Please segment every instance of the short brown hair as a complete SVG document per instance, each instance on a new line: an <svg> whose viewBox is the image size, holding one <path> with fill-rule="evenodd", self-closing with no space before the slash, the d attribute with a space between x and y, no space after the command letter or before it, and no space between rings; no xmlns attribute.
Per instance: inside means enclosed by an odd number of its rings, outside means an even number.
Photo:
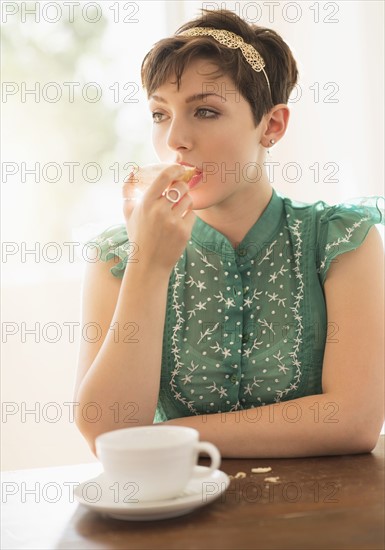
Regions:
<svg viewBox="0 0 385 550"><path fill-rule="evenodd" d="M184 24L176 32L174 36L158 41L147 54L142 62L141 75L143 88L147 90L148 96L152 95L157 88L164 84L169 77L176 75L178 91L182 75L191 60L199 58L207 58L216 62L220 69L218 76L225 74L229 75L240 93L250 103L256 127L264 116L276 104L286 104L298 78L297 64L290 49L278 33L271 29L247 23L230 10L202 10L203 14L195 19ZM207 27L228 30L242 37L244 41L253 45L265 61L265 70L270 83L272 98L270 95L266 80L262 72L255 72L244 58L239 49L231 49L219 43L211 36L178 36L182 31L197 27Z"/></svg>

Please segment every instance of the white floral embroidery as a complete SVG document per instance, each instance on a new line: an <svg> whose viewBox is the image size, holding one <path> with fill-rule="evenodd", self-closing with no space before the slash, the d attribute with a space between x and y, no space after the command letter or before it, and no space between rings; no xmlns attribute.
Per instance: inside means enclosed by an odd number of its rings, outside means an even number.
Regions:
<svg viewBox="0 0 385 550"><path fill-rule="evenodd" d="M274 246L277 242L277 240L274 240L266 250L265 256L262 259L258 264L259 265L260 265L265 261L269 260L272 253L273 248Z"/></svg>
<svg viewBox="0 0 385 550"><path fill-rule="evenodd" d="M232 354L231 355L231 350L225 347L222 348L217 341L215 344L215 346L210 346L216 353L219 352L221 352L224 358L230 357Z"/></svg>
<svg viewBox="0 0 385 550"><path fill-rule="evenodd" d="M216 267L208 261L207 256L204 255L199 249L195 249L198 254L200 255L202 260L206 266L207 267L209 267L215 270L216 271L218 271L218 268Z"/></svg>
<svg viewBox="0 0 385 550"><path fill-rule="evenodd" d="M356 229L360 227L364 222L370 220L369 216L367 216L354 223L349 227L346 228L345 233L343 237L339 237L335 241L326 244L325 249L326 252L330 252L333 248L337 247L341 244L350 242L354 233ZM328 254L325 254L324 258L321 262L318 272L322 271L325 267L328 259Z"/></svg>
<svg viewBox="0 0 385 550"><path fill-rule="evenodd" d="M193 310L188 310L189 317L187 318L191 319L191 317L196 315L196 311L206 310L206 306L207 302L202 303L201 300L199 303L195 304L195 306Z"/></svg>
<svg viewBox="0 0 385 550"><path fill-rule="evenodd" d="M204 332L199 333L201 334L200 338L197 342L197 344L200 344L204 337L208 336L215 332L219 325L219 323L216 323L213 328L207 328L205 332L203 333Z"/></svg>
<svg viewBox="0 0 385 550"><path fill-rule="evenodd" d="M261 379L257 380L255 376L253 377L253 381L251 384L247 384L244 389L244 394L249 394L250 396L252 395L252 391L254 387L260 387L260 383L264 382L265 381Z"/></svg>
<svg viewBox="0 0 385 550"><path fill-rule="evenodd" d="M219 389L217 386L215 382L212 382L214 383L211 386L207 386L207 389L211 390L210 393L216 392L218 393L220 398L227 397L227 391L222 385Z"/></svg>
<svg viewBox="0 0 385 550"><path fill-rule="evenodd" d="M245 349L243 353L243 356L247 357L251 357L250 356L254 350L258 350L263 343L260 339L260 341L258 341L258 338L255 338L251 347Z"/></svg>
<svg viewBox="0 0 385 550"><path fill-rule="evenodd" d="M184 283L190 287L195 286L196 286L201 293L202 291L203 290L207 290L207 289L204 282L202 281L200 281L196 282L190 274L190 276L189 280Z"/></svg>
<svg viewBox="0 0 385 550"><path fill-rule="evenodd" d="M174 358L174 369L171 374L170 382L169 383L175 399L187 406L191 413L198 415L198 412L194 406L195 401L193 400L187 401L186 397L182 397L181 392L177 392L177 385L175 379L184 365L184 363L180 361L181 355L181 351L178 345L178 333L182 328L184 321L181 312L181 306L183 305L178 302L177 289L181 283L181 279L185 276L178 272L178 267L174 266L175 281L172 287L172 306L175 312L177 321L173 329L173 333L171 339L172 343L171 352Z"/></svg>
<svg viewBox="0 0 385 550"><path fill-rule="evenodd" d="M268 282L270 283L271 282L275 283L278 276L276 272L274 272L270 277Z"/></svg>
<svg viewBox="0 0 385 550"><path fill-rule="evenodd" d="M296 329L295 328L296 335L294 342L293 351L288 353L292 359L292 363L295 368L295 376L294 374L295 383L291 383L289 387L282 390L276 390L276 396L275 401L278 402L290 392L297 390L302 374L301 367L301 363L299 360L299 352L302 341L302 334L303 330L302 319L300 312L301 303L304 296L304 288L303 275L301 271L301 264L300 259L302 256L302 252L301 248L302 244L300 229L302 221L297 219L291 228L295 239L295 250L294 254L295 260L295 264L294 271L298 280L297 292L294 298L294 307L289 308L293 311L294 318L297 322Z"/></svg>
<svg viewBox="0 0 385 550"><path fill-rule="evenodd" d="M263 291L259 291L256 289L254 289L253 294L252 296L244 299L244 301L243 306L246 307L246 306L250 308L253 304L254 301L259 300L260 300L259 296L263 293Z"/></svg>
<svg viewBox="0 0 385 550"><path fill-rule="evenodd" d="M278 370L283 373L286 374L289 369L285 365L283 362L284 357L281 352L279 349L278 354L272 356L278 360Z"/></svg>
<svg viewBox="0 0 385 550"><path fill-rule="evenodd" d="M215 299L216 297L218 301L218 303L224 302L227 308L234 307L235 307L235 303L234 299L229 297L227 298L225 298L221 290L219 293L219 295L214 295Z"/></svg>
<svg viewBox="0 0 385 550"><path fill-rule="evenodd" d="M273 323L270 323L270 324L264 319L262 320L258 319L258 321L262 326L268 328L275 336L275 332L273 328Z"/></svg>
<svg viewBox="0 0 385 550"><path fill-rule="evenodd" d="M230 412L234 412L240 409L240 405L241 406L239 401L238 399L237 403L230 408Z"/></svg>
<svg viewBox="0 0 385 550"><path fill-rule="evenodd" d="M189 368L188 366L188 370L190 374L185 374L185 376L181 379L185 386L187 383L191 383L193 378L193 374L199 367L199 365L194 365L194 363L192 360Z"/></svg>

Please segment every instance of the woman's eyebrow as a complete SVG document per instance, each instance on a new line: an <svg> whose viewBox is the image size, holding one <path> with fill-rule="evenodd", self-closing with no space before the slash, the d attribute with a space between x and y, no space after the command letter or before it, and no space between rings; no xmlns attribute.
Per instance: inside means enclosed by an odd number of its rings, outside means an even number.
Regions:
<svg viewBox="0 0 385 550"><path fill-rule="evenodd" d="M195 94L186 98L185 102L190 103L196 101L201 101L205 99L210 96L214 96L219 98L224 102L227 100L222 96L218 94L211 92L213 93L205 93ZM168 102L162 97L154 94L148 99L153 99L161 103L163 103L167 104Z"/></svg>

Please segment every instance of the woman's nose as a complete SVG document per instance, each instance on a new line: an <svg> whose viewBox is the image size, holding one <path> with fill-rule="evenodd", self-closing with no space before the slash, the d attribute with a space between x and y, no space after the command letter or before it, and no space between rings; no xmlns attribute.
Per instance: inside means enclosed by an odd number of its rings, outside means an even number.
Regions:
<svg viewBox="0 0 385 550"><path fill-rule="evenodd" d="M181 119L174 118L169 127L167 139L167 143L168 147L172 150L187 149L191 149L192 145L192 135L191 130L186 122Z"/></svg>

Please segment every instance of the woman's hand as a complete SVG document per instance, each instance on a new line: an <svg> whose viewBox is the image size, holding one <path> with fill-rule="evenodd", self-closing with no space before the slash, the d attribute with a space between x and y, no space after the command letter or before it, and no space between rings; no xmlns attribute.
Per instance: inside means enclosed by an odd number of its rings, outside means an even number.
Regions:
<svg viewBox="0 0 385 550"><path fill-rule="evenodd" d="M195 219L195 215L191 209L192 201L188 193L188 185L182 180L185 174L185 167L174 164L164 169L160 168L159 174L150 184L140 199L135 199L137 175L131 174L123 184L123 197L130 200L125 200L123 210L125 218L128 237L130 241L138 246L137 255L139 261L143 262L142 266L158 269L170 273L183 251L190 236ZM182 196L177 203L172 203L163 194L166 189L177 189ZM140 169L142 179L146 179L146 166ZM147 171L153 173L153 167L149 167Z"/></svg>

